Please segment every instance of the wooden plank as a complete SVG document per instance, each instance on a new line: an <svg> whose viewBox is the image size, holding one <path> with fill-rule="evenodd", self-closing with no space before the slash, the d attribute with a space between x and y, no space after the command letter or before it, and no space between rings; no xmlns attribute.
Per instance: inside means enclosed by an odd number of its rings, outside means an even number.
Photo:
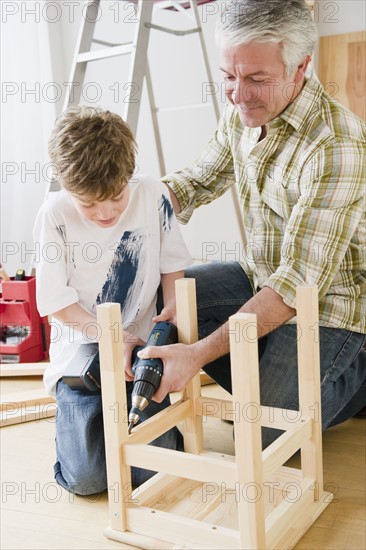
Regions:
<svg viewBox="0 0 366 550"><path fill-rule="evenodd" d="M195 280L190 278L184 278L176 281L176 302L177 316L178 336L179 342L186 344L192 344L198 340L197 308L196 301L196 291ZM183 424L184 447L187 452L199 453L202 449L203 445L203 433L202 418L196 414L195 405L195 401L201 394L200 372L187 384L182 398L185 400L190 400L193 406L191 414L186 418Z"/></svg>
<svg viewBox="0 0 366 550"><path fill-rule="evenodd" d="M15 410L23 407L37 405L42 405L55 402L54 398L48 395L44 389L40 388L40 389L24 391L10 394L6 394L1 396L0 407L0 411L6 411Z"/></svg>
<svg viewBox="0 0 366 550"><path fill-rule="evenodd" d="M185 418L190 412L192 408L190 401L179 401L156 414L142 423L134 427L128 439L128 443L148 443L165 433L174 426L175 426Z"/></svg>
<svg viewBox="0 0 366 550"><path fill-rule="evenodd" d="M260 496L264 494L263 477L261 426L257 419L253 421L244 414L239 414L238 421L234 422L235 448L237 480L239 488L238 499L238 513L241 548L250 549L265 549L265 521L264 499ZM242 412L247 404L260 405L259 380L259 374L256 315L239 313L229 318L230 334L230 346L231 368L233 395L233 403L238 403ZM259 494L259 498L252 500L245 497L245 489L249 485Z"/></svg>
<svg viewBox="0 0 366 550"><path fill-rule="evenodd" d="M207 373L202 370L200 372L200 383L201 387L206 385L215 384L215 382Z"/></svg>
<svg viewBox="0 0 366 550"><path fill-rule="evenodd" d="M269 477L264 475L265 482L273 484L275 490L282 490L290 483L294 483L301 484L304 478L301 469L290 467L284 466L280 466L276 471L271 473Z"/></svg>
<svg viewBox="0 0 366 550"><path fill-rule="evenodd" d="M280 436L270 445L263 451L263 475L267 478L288 460L304 443L306 441L310 439L312 432L312 426L313 422L311 419L307 419L300 424L292 428Z"/></svg>
<svg viewBox="0 0 366 550"><path fill-rule="evenodd" d="M292 524L287 524L282 536L278 538L276 544L272 546L273 550L291 550L322 513L328 505L332 495L328 493L321 493L319 502L312 501L304 503L304 509L299 509ZM335 548L333 539L328 548L333 550ZM318 545L315 544L312 548L324 548L324 544ZM310 549L308 545L302 548Z"/></svg>
<svg viewBox="0 0 366 550"><path fill-rule="evenodd" d="M301 334L298 338L298 369L299 401L300 409L303 415L313 418L312 431L312 437L301 447L301 458L302 470L305 477L314 479L316 487L314 495L316 501L319 497L319 492L323 492L323 474L322 441L321 395L320 386L320 368L319 335L318 296L317 286L302 286L297 288L296 300L297 306L297 321Z"/></svg>
<svg viewBox="0 0 366 550"><path fill-rule="evenodd" d="M8 427L13 425L31 421L38 421L47 418L55 417L57 406L56 402L52 401L52 402L40 404L36 402L31 405L25 406L17 406L0 412L0 428Z"/></svg>
<svg viewBox="0 0 366 550"><path fill-rule="evenodd" d="M164 498L182 484L182 478L165 474L165 473L160 472L145 482L134 491L132 495L132 500L142 506L154 507L155 503L160 499Z"/></svg>
<svg viewBox="0 0 366 550"><path fill-rule="evenodd" d="M293 523L298 513L303 513L306 509L313 501L313 480L305 479L299 484L294 485L293 490L286 495L286 500L284 500L266 517L266 536L267 548L273 548L283 536Z"/></svg>
<svg viewBox="0 0 366 550"><path fill-rule="evenodd" d="M109 527L104 530L104 534L108 539L122 543L127 544L129 549L133 546L139 549L150 550L176 550L178 546L174 543L167 542L157 538L154 538L128 531L124 531L122 532ZM122 546L122 548L126 548L126 546ZM162 534L160 532L160 537Z"/></svg>
<svg viewBox="0 0 366 550"><path fill-rule="evenodd" d="M101 378L103 410L108 487L109 506L111 525L113 529L126 530L126 503L131 497L132 488L130 468L123 463L121 449L122 445L128 438L128 430L126 388L125 386L121 308L120 304L105 303L97 306L97 319L101 332L99 347Z"/></svg>
<svg viewBox="0 0 366 550"><path fill-rule="evenodd" d="M196 401L197 405L196 410L198 414L204 417L207 416L237 422L241 413L246 418L250 413L252 418L254 415L258 417L258 422L263 426L285 430L291 429L296 425L300 424L303 418L298 411L271 407L250 403L245 405L243 410L240 409L239 403L236 402L234 406L232 400L207 397L201 396Z"/></svg>
<svg viewBox="0 0 366 550"><path fill-rule="evenodd" d="M39 376L43 376L46 368L50 364L48 363L29 363L19 364L21 363L13 364L0 364L0 377L16 377Z"/></svg>
<svg viewBox="0 0 366 550"><path fill-rule="evenodd" d="M235 464L214 457L210 458L205 455L199 455L139 444L130 445L129 443L125 443L123 447L124 462L129 465L133 465L144 468L148 467L152 470L166 473L175 476L182 477L199 481L234 484L236 480L235 469Z"/></svg>
<svg viewBox="0 0 366 550"><path fill-rule="evenodd" d="M364 120L366 119L366 31L361 31L320 37L319 58L319 78L327 91L337 100Z"/></svg>
<svg viewBox="0 0 366 550"><path fill-rule="evenodd" d="M281 543L280 548L292 548L292 538L294 534L294 526L299 522L299 518L307 517L309 513L312 519L313 514L312 507L314 500L314 485L313 480L305 478L300 484L294 484L293 490L288 493L283 501L270 513L266 519L266 532L267 548L276 548ZM323 509L322 503L319 507L319 515ZM299 530L297 525L295 529ZM327 499L323 498L323 501Z"/></svg>
<svg viewBox="0 0 366 550"><path fill-rule="evenodd" d="M182 548L222 550L224 548L237 549L241 548L239 541L239 533L235 530L225 528L218 525L213 525L182 516L153 509L143 507L139 508L135 507L128 510L128 524L129 530L142 535L148 533L154 538L164 535L164 540L175 543L175 548Z"/></svg>

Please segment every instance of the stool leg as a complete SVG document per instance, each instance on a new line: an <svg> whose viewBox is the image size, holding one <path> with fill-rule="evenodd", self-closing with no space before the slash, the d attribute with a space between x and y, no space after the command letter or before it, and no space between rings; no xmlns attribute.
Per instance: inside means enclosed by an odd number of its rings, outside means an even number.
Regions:
<svg viewBox="0 0 366 550"><path fill-rule="evenodd" d="M121 312L121 304L113 303L106 303L97 306L97 320L101 335L99 342L99 347L103 409L103 418L105 438L105 446L107 470L109 507L111 527L118 531L126 531L127 527L126 518L126 503L131 501L130 496L132 491L131 474L130 467L122 464L122 445L128 438L127 403L124 370L123 346Z"/></svg>
<svg viewBox="0 0 366 550"><path fill-rule="evenodd" d="M189 344L198 340L197 310L196 301L196 293L195 280L190 278L186 278L176 281L176 296L177 314L178 334L179 342ZM203 445L203 435L202 416L196 415L196 399L200 397L201 393L200 388L200 374L198 373L187 385L184 392L184 399L190 400L192 404L192 412L186 419L183 426L184 442L184 447L186 452L197 453L201 452Z"/></svg>
<svg viewBox="0 0 366 550"><path fill-rule="evenodd" d="M238 506L238 514L241 548L250 549L265 549L265 520L261 430L261 419L257 333L256 315L239 313L230 318L230 344L231 366L234 410L239 412L234 418L235 450L237 473L236 495Z"/></svg>
<svg viewBox="0 0 366 550"><path fill-rule="evenodd" d="M296 299L297 305L298 339L298 368L299 402L300 410L303 416L313 417L313 429L312 436L301 449L301 464L304 477L314 478L314 500L318 501L320 495L323 491L322 429L321 408L320 375L319 338L318 305L318 292L316 286L298 286Z"/></svg>

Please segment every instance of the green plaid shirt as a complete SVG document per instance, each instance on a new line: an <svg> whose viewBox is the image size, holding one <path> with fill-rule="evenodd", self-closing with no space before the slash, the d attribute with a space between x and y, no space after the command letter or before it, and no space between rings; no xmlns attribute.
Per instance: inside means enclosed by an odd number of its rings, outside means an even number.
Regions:
<svg viewBox="0 0 366 550"><path fill-rule="evenodd" d="M176 195L182 210L178 217L179 221L187 223L194 209L219 197L234 184L238 186L247 241L246 255L242 265L255 290L268 286L281 295L287 305L295 308L296 286L303 284L317 284L319 291L320 325L366 333L366 276L365 151L366 135L364 123L325 92L315 75L307 80L300 94L279 116L270 122L267 137L259 142L260 128L244 128L236 111L229 103L225 108L215 135L203 153L193 166L163 178Z"/></svg>

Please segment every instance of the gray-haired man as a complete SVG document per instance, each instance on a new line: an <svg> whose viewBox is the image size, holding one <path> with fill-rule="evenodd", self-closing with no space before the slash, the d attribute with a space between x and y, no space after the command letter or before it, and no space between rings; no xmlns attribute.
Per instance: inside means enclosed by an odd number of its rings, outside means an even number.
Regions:
<svg viewBox="0 0 366 550"><path fill-rule="evenodd" d="M238 186L248 244L244 262L204 264L188 271L187 276L196 277L200 337L210 335L192 346L179 345L145 350L145 356L164 358L165 372L156 400L161 401L168 391L181 389L202 367L227 390L231 389L228 353L229 347L228 317L238 310L257 314L260 343L260 375L262 403L292 409L298 406L295 309L295 288L302 284L317 284L319 289L322 414L324 428L341 422L359 411L365 404L366 352L363 348L366 329L366 280L365 157L364 153L365 127L362 121L327 94L314 74L309 73L309 64L316 41L316 29L304 0L237 0L224 3L217 31L221 68L226 86L227 104L215 135L198 161L191 167L164 178L169 186L178 218L186 224L196 207L218 198L232 185ZM266 433L263 444L268 445L275 434Z"/></svg>

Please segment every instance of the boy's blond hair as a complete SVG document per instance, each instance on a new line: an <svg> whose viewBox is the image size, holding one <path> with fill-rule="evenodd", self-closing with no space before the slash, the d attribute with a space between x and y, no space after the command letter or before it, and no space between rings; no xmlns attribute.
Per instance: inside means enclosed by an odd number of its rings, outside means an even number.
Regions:
<svg viewBox="0 0 366 550"><path fill-rule="evenodd" d="M132 132L127 124L116 114L97 108L81 106L69 108L57 119L49 141L49 154L51 159L56 165L57 175L62 186L72 194L90 200L101 201L117 197L122 191L132 176L135 169L136 143Z"/></svg>

